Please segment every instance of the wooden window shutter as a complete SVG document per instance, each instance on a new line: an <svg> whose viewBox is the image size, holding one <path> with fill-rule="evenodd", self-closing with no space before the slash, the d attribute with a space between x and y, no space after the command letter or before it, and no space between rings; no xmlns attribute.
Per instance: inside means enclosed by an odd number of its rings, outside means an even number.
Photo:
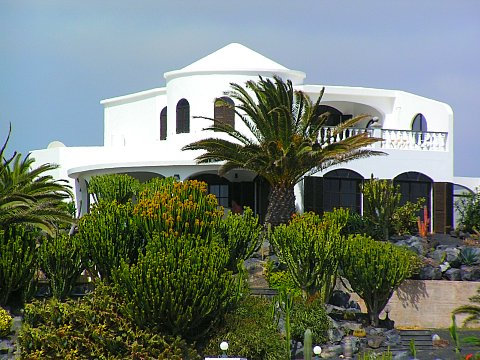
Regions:
<svg viewBox="0 0 480 360"><path fill-rule="evenodd" d="M453 224L453 184L446 182L439 182L433 184L433 231L436 233L448 233L452 230Z"/></svg>

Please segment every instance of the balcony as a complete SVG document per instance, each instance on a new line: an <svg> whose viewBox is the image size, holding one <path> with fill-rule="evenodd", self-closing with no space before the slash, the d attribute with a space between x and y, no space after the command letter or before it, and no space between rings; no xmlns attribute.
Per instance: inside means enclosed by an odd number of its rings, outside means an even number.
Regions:
<svg viewBox="0 0 480 360"><path fill-rule="evenodd" d="M327 142L338 141L362 133L367 132L370 136L382 138L384 140L372 146L376 148L399 150L434 151L448 151L447 144L448 133L444 132L420 132L405 130L382 129L374 128L348 128L336 135L334 140L332 135L334 127L326 127L321 128L320 137L323 142Z"/></svg>

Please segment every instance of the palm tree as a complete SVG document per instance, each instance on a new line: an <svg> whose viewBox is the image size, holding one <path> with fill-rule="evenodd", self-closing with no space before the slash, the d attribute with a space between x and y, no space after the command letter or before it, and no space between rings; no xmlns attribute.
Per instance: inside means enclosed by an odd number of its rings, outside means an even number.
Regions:
<svg viewBox="0 0 480 360"><path fill-rule="evenodd" d="M353 118L342 123L333 128L328 137L320 135L329 113L320 114L319 106L324 90L322 90L317 101L313 103L307 95L301 91L295 91L290 80L285 82L277 76L273 80L260 78L258 82L248 81L245 88L235 83L231 84L233 90L227 94L236 100L235 112L249 130L250 134L242 133L229 124L217 123L206 129L228 134L232 141L221 138L209 138L186 145L182 150L204 150L204 153L196 158L198 163L206 163L214 161L224 161L219 170L220 176L235 168L242 168L250 170L265 178L270 183L271 189L265 222L274 226L287 222L295 211L294 187L304 176L347 161L384 153L364 148L381 139L371 137L365 132L338 140L337 135L367 117L366 115Z"/></svg>
<svg viewBox="0 0 480 360"><path fill-rule="evenodd" d="M58 165L46 164L33 168L34 159L28 156L24 157L20 154L15 152L11 157L6 158L4 154L10 135L11 129L7 138L0 151L0 229L16 224L30 225L44 230L49 233L53 233L58 223L72 223L72 217L63 201L72 197L72 192L64 180L57 181L45 173L57 169Z"/></svg>

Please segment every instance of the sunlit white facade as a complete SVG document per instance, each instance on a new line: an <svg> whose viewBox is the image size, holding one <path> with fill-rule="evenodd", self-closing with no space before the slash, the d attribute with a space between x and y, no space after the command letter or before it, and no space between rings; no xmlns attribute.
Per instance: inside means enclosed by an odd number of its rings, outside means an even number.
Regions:
<svg viewBox="0 0 480 360"><path fill-rule="evenodd" d="M426 197L433 220L432 231L445 232L452 226L453 217L452 202L454 190L459 185L472 189L479 184L478 179L453 177L453 111L447 104L402 91L354 87L304 84L304 72L291 70L239 44L233 43L181 69L164 73L167 86L100 101L104 108L104 145L93 147L67 147L56 141L46 149L32 151L32 156L40 163L57 163L61 167L53 174L57 178L68 178L75 190L77 205L84 213L88 205L87 187L89 179L94 175L110 173L127 173L143 181L156 176L174 176L181 180L196 178L207 181L211 192L215 193L225 207L230 207L232 202L253 207L260 215L264 214L269 185L254 174L244 170L232 171L223 178L217 176L218 164L197 165L194 159L200 153L180 150L183 146L199 139L219 134L204 130L211 122L194 116L204 116L232 122L237 129L247 131L242 122L226 109L215 105L217 99L224 98L232 83L244 84L247 80L257 80L259 76L267 77L278 76L292 81L296 89L305 91L314 101L324 86L325 92L322 103L330 114L328 123L333 125L352 116L368 114L367 118L354 129L349 129L342 136L348 136L364 130L384 140L373 146L389 155L354 161L304 179L296 188L296 203L298 210L328 210L334 206L346 206L361 213L362 201L357 185L372 175L384 179L392 179L400 184L405 198L414 199L419 196ZM330 136L327 126L321 136Z"/></svg>

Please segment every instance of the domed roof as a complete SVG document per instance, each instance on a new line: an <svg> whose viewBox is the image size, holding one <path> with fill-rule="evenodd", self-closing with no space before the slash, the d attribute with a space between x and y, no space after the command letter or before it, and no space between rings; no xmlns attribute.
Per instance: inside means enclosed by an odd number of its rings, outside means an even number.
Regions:
<svg viewBox="0 0 480 360"><path fill-rule="evenodd" d="M193 74L204 73L256 73L260 74L267 73L277 73L280 75L284 74L288 77L294 77L297 81L301 79L305 78L305 74L302 72L291 70L260 54L239 43L231 43L216 51L179 70L167 72L164 75L166 79Z"/></svg>

